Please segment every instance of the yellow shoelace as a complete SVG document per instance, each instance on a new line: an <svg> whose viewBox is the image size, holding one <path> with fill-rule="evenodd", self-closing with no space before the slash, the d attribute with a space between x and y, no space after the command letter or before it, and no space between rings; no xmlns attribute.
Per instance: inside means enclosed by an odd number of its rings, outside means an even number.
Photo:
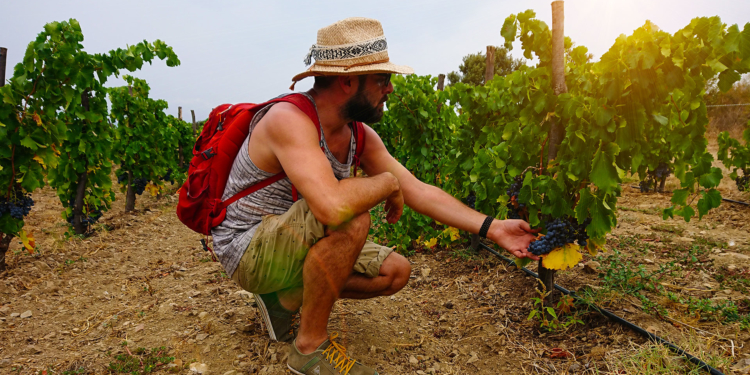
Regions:
<svg viewBox="0 0 750 375"><path fill-rule="evenodd" d="M338 369L342 375L347 375L357 360L350 358L346 355L346 349L333 340L338 337L338 333L334 332L329 339L330 345L323 353L328 361L334 366L334 369Z"/></svg>

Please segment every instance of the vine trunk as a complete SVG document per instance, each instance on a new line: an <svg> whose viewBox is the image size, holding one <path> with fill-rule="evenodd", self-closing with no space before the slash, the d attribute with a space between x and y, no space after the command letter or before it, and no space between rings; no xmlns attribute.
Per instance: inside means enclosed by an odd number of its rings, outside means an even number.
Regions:
<svg viewBox="0 0 750 375"><path fill-rule="evenodd" d="M83 223L83 209L88 173L85 171L78 175L77 188L73 212L74 212L73 222L74 230L77 235L85 234L87 227Z"/></svg>
<svg viewBox="0 0 750 375"><path fill-rule="evenodd" d="M125 212L132 212L135 208L135 203L136 197L135 190L133 184L133 174L129 170L128 175L128 186L126 196L126 201Z"/></svg>
<svg viewBox="0 0 750 375"><path fill-rule="evenodd" d="M4 234L0 233L0 272L6 271L6 262L5 262L7 250L8 250L13 237L12 235L8 234Z"/></svg>

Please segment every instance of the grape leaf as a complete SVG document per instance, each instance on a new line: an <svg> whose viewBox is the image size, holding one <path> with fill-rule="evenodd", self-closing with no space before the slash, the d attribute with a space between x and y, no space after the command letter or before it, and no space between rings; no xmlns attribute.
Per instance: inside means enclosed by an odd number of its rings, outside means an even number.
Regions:
<svg viewBox="0 0 750 375"><path fill-rule="evenodd" d="M563 270L576 266L582 259L583 255L579 252L580 246L573 244L566 244L565 246L558 248L543 256L542 264L545 268L556 270Z"/></svg>
<svg viewBox="0 0 750 375"><path fill-rule="evenodd" d="M616 189L620 181L620 178L614 162L615 157L619 152L619 147L613 143L604 144L604 141L600 141L599 148L594 156L590 178L593 183L598 187L606 191L610 191Z"/></svg>

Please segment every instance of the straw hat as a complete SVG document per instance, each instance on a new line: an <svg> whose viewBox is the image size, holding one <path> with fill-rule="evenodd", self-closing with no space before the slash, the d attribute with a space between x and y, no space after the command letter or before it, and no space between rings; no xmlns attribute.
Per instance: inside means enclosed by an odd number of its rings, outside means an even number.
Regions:
<svg viewBox="0 0 750 375"><path fill-rule="evenodd" d="M392 64L389 60L387 49L387 44L380 21L372 19L356 17L342 20L319 30L317 36L317 43L311 47L304 61L306 65L310 65L313 57L315 61L308 70L293 77L292 89L297 81L310 76L337 75L356 75L380 73L410 74L415 73L411 67Z"/></svg>

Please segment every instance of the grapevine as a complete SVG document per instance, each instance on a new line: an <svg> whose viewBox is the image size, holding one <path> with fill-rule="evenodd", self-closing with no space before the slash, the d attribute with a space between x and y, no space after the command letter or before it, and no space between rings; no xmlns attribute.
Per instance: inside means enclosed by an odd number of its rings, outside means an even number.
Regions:
<svg viewBox="0 0 750 375"><path fill-rule="evenodd" d="M121 168L118 174L118 179L126 193L126 211L134 211L136 195L141 195L147 188L155 196L163 187L161 177L166 175L169 168L175 169L178 157L179 139L174 117L166 115L164 111L168 106L164 100L156 100L149 97L150 88L145 81L131 76L124 76L129 86L109 89L110 99L112 103L110 118L117 124L116 139L113 146L113 156L119 163Z"/></svg>
<svg viewBox="0 0 750 375"><path fill-rule="evenodd" d="M723 132L719 134L718 141L719 146L718 157L721 160L725 167L731 170L730 176L735 182L738 190L742 192L750 190L750 129L746 129L743 133L742 138L745 144L744 145L738 140L731 138L728 132Z"/></svg>
<svg viewBox="0 0 750 375"><path fill-rule="evenodd" d="M593 253L605 242L605 237L617 224L617 199L621 192L621 177L629 173L649 177L652 189L672 173L680 182L663 214L665 218L677 215L688 221L696 216L700 218L722 202L717 188L722 176L721 170L711 165L713 158L706 148L705 130L708 122L703 89L708 79L718 75L720 88L726 91L750 66L750 49L737 47L740 40L750 46L750 27L726 26L716 17L694 19L682 30L670 35L649 22L629 36L621 36L599 62L592 62L586 48L565 40L567 93L556 96L551 84L551 31L531 10L507 18L501 32L509 49L516 38L521 41L525 58L538 58L538 66L524 66L505 76L496 76L482 87L457 83L440 92L425 84L428 77L393 77L396 100L390 100L382 124L375 125L392 154L420 178L430 182L432 176L439 175L442 188L457 197L465 197L474 192L476 210L501 218L523 218L533 226L569 238L540 237L537 247L541 248L545 242L556 245L572 243ZM564 124L564 134L556 157L547 164L545 148L552 120ZM431 138L436 131L423 125L441 123L449 132L438 145L405 137L410 134ZM541 167L542 173L523 173L530 167ZM430 166L430 173L420 172Z"/></svg>
<svg viewBox="0 0 750 375"><path fill-rule="evenodd" d="M152 44L144 41L124 49L113 50L106 54L89 54L83 51L83 36L80 25L74 18L68 21L48 23L34 41L29 44L22 62L13 67L13 77L0 90L0 144L0 183L0 194L7 203L19 195L25 196L43 186L47 176L65 205L80 181L90 180L88 192L93 193L92 204L104 205L109 187L107 167L106 144L97 138L98 125L105 116L95 108L92 112L82 110L84 98L93 93L93 98L103 98L101 86L109 76L117 74L120 69L137 70L155 57L166 59L169 66L179 65L179 61L171 48L158 40ZM24 220L17 209L0 214L0 232L4 238L0 242L0 270L5 269L4 256L12 237L20 236L27 250L33 251L33 238L23 230ZM65 145L76 144L76 150L71 150ZM88 179L90 172L98 176ZM65 158L60 158L61 152L66 152Z"/></svg>

